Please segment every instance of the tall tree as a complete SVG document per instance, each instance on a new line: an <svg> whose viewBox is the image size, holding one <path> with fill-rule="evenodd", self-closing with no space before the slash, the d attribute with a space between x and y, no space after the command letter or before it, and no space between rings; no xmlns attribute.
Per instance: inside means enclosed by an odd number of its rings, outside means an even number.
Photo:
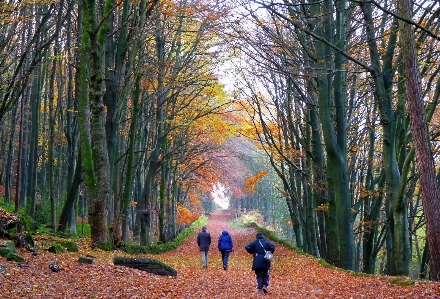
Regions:
<svg viewBox="0 0 440 299"><path fill-rule="evenodd" d="M92 241L96 244L108 242L109 237L107 220L110 189L110 174L108 153L106 139L105 120L106 116L103 97L103 84L102 59L106 35L108 31L107 17L111 7L112 0L106 1L104 9L94 0L82 0L80 6L82 14L82 37L80 65L79 101L80 135L80 150L84 180L88 190L89 216L92 233Z"/></svg>
<svg viewBox="0 0 440 299"><path fill-rule="evenodd" d="M404 69L411 129L412 137L414 141L415 151L420 179L420 186L423 200L427 231L427 235L429 247L431 276L433 280L440 281L440 196L436 179L436 175L435 168L428 131L426 125L423 108L423 101L420 82L421 82L417 56L417 51L414 36L414 28L406 21L412 19L413 15L412 2L407 0L396 0L399 14L404 19L399 20L399 28L400 46L402 53L402 58Z"/></svg>
<svg viewBox="0 0 440 299"><path fill-rule="evenodd" d="M371 65L371 73L373 77L375 92L375 97L378 104L383 132L383 142L382 147L387 186L391 203L391 212L390 217L391 227L392 247L388 250L392 254L390 263L388 265L391 274L398 275L409 275L410 254L409 235L407 213L407 208L404 196L399 192L401 176L398 165L397 148L398 148L396 130L397 125L396 112L394 108L392 96L392 83L391 79L395 70L393 63L397 37L397 32L393 30L389 39L385 54L381 56L376 39L376 30L374 26L372 4L362 3L360 5L364 15L367 38L370 53Z"/></svg>

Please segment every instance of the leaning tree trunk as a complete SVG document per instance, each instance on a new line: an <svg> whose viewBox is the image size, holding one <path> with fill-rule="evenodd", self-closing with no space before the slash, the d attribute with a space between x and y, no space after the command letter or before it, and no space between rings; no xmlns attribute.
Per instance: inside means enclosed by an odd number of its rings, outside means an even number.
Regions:
<svg viewBox="0 0 440 299"><path fill-rule="evenodd" d="M71 182L69 182L69 186L67 191L67 195L60 217L60 222L58 228L57 226L57 231L65 232L68 226L70 221L74 215L75 205L75 201L76 203L79 193L79 189L81 182L81 168L78 161L75 165L75 172Z"/></svg>
<svg viewBox="0 0 440 299"><path fill-rule="evenodd" d="M438 281L440 277L440 198L438 188L436 181L435 167L428 133L424 116L423 103L417 57L417 52L414 37L414 31L410 24L401 20L399 26L400 45L402 53L405 76L405 81L407 92L408 105L410 120L410 126L414 144L420 179L420 185L424 208L424 212L427 230L427 237L429 246L431 279ZM399 15L410 20L412 19L412 2L407 0L397 0Z"/></svg>

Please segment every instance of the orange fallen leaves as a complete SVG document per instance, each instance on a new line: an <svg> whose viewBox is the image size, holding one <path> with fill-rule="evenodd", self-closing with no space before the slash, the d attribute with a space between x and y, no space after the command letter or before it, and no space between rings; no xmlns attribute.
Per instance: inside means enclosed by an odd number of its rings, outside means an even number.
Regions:
<svg viewBox="0 0 440 299"><path fill-rule="evenodd" d="M381 298L440 298L440 283L426 282L411 286L392 285L390 277L379 276L371 277L364 277L345 272L322 267L314 258L306 255L299 255L284 246L277 244L275 259L271 272L269 294L256 294L255 276L251 269L252 257L244 251L244 246L255 238L254 229L236 229L229 226L226 220L235 217L234 211L216 211L209 216L208 230L211 234L213 242L209 254L209 268L203 270L195 236L191 236L179 249L159 255L145 255L141 257L151 257L166 263L178 271L178 277L159 276L145 272L112 264L113 256L124 254L120 252L91 251L89 240L78 240L80 251L76 253L55 254L43 251L36 258L25 252L20 252L26 259L26 267L21 267L0 257L0 265L6 268L8 275L0 274L0 293L2 298L165 298L180 298L184 299L195 298L207 299L218 298L259 298L264 296L272 298ZM225 227L229 230L234 242L234 250L231 254L228 271L223 270L220 254L216 247L218 238ZM96 257L94 264L80 264L77 257L90 254ZM48 266L51 261L58 261L66 269L57 273L51 271Z"/></svg>

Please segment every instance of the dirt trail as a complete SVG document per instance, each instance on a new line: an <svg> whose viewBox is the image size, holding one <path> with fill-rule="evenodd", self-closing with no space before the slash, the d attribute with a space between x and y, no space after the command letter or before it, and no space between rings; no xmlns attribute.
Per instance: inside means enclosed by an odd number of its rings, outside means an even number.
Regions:
<svg viewBox="0 0 440 299"><path fill-rule="evenodd" d="M9 275L0 275L0 298L179 298L183 299L196 298L204 299L221 298L235 298L239 299L254 298L363 298L440 298L440 283L421 284L413 286L398 286L390 284L390 278L380 277L367 278L345 272L321 267L316 260L306 255L300 255L281 245L276 243L275 261L271 270L271 278L268 294L258 294L256 290L255 276L251 269L252 257L244 251L244 246L255 239L255 229L233 229L227 222L235 216L233 210L221 210L211 213L207 227L213 239L210 252L208 269L202 268L200 255L196 242L196 235L191 236L176 250L160 255L145 255L165 262L178 271L178 276L174 278L159 276L140 271L112 265L113 256L124 254L120 252L89 252L97 257L95 264L87 265L77 263L78 255L85 255L88 249L84 246L78 254L67 253L62 255L55 255L45 252L35 258L26 258L30 261L28 268L20 268L11 263L7 270ZM225 227L229 231L234 243L234 251L231 255L228 270L223 270L220 253L217 249L217 240ZM66 268L58 273L51 272L47 267L48 263L56 259ZM0 265L5 264L0 259Z"/></svg>

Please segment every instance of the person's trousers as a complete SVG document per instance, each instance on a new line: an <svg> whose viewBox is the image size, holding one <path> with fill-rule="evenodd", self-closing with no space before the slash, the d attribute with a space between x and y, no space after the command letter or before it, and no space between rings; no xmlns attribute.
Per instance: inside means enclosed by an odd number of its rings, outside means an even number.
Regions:
<svg viewBox="0 0 440 299"><path fill-rule="evenodd" d="M269 269L255 269L256 278L257 282L257 288L260 289L264 286L268 286L269 284Z"/></svg>
<svg viewBox="0 0 440 299"><path fill-rule="evenodd" d="M208 252L207 250L205 251L201 251L201 255L203 267L207 268L208 266Z"/></svg>
<svg viewBox="0 0 440 299"><path fill-rule="evenodd" d="M221 253L222 254L222 258L223 266L226 267L228 266L228 261L230 253L230 251L228 250L222 250Z"/></svg>

